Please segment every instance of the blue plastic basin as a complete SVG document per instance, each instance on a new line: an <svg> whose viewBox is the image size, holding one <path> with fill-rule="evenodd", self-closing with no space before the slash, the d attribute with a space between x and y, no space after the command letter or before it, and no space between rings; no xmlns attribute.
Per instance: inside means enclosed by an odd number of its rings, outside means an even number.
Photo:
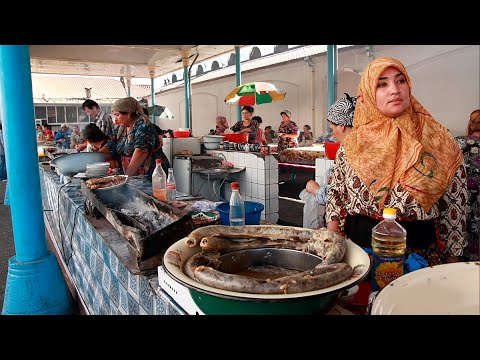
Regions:
<svg viewBox="0 0 480 360"><path fill-rule="evenodd" d="M261 214L264 209L264 205L262 203L250 201L244 201L245 211L245 225L259 225L260 223ZM224 202L216 206L216 208L220 215L220 220L222 225L229 225L229 202Z"/></svg>

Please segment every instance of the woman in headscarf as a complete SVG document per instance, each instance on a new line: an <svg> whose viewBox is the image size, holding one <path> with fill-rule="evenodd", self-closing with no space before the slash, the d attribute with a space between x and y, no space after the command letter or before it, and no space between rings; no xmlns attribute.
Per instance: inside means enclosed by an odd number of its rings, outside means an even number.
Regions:
<svg viewBox="0 0 480 360"><path fill-rule="evenodd" d="M278 139L279 137L278 146L278 153L285 149L290 148L294 148L298 147L298 141L297 139L299 134L299 130L297 124L290 119L292 114L290 110L284 110L280 113L282 120L278 130Z"/></svg>
<svg viewBox="0 0 480 360"><path fill-rule="evenodd" d="M332 134L340 144L345 138L353 129L353 120L356 101L356 97L351 97L345 92L346 97L341 98L334 103L330 108L327 114L327 118ZM331 166L326 172L321 185L314 180L309 180L306 185L306 191L310 193L314 196L317 203L321 205L325 205L327 201L328 178L330 178Z"/></svg>
<svg viewBox="0 0 480 360"><path fill-rule="evenodd" d="M478 261L480 257L480 198L479 194L480 190L480 108L471 113L467 129L467 136L459 136L455 138L462 152L467 171L467 186L469 193L469 211L467 214L467 233L466 231L467 245L464 255L465 259L471 261Z"/></svg>
<svg viewBox="0 0 480 360"><path fill-rule="evenodd" d="M380 221L384 206L396 208L398 222L407 230L407 254L414 252L424 257L430 265L456 261L463 255L465 244L467 191L466 184L466 171L461 152L448 130L434 119L411 93L411 81L403 64L396 59L384 57L372 61L363 72L359 85L352 132L345 138L337 153L329 183L326 216L327 227L332 230L341 231L360 246L371 247L371 230Z"/></svg>
<svg viewBox="0 0 480 360"><path fill-rule="evenodd" d="M223 135L224 131L229 128L229 125L225 116L217 116L216 119L216 129L214 135Z"/></svg>
<svg viewBox="0 0 480 360"><path fill-rule="evenodd" d="M112 115L117 118L120 125L115 136L100 151L105 152L115 158L119 158L125 175L147 175L150 164L152 150L157 148L159 141L154 129L151 125L149 118L145 114L141 105L134 97L127 97L117 100L112 107Z"/></svg>

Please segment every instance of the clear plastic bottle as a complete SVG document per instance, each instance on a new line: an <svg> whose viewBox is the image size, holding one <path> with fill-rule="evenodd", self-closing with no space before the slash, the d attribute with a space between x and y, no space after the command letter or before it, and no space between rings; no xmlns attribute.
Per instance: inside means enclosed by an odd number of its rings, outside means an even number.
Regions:
<svg viewBox="0 0 480 360"><path fill-rule="evenodd" d="M372 229L372 243L373 257L372 280L372 291L378 291L385 287L390 282L403 275L407 232L396 220L396 209L392 208L384 208L383 213L383 220Z"/></svg>
<svg viewBox="0 0 480 360"><path fill-rule="evenodd" d="M170 201L175 201L176 197L176 183L173 171L173 168L169 168L168 171L168 175L166 184L167 190L167 200Z"/></svg>
<svg viewBox="0 0 480 360"><path fill-rule="evenodd" d="M230 226L241 226L245 225L245 213L244 202L239 192L239 182L232 182L231 184L232 194L231 192L230 203L229 216Z"/></svg>
<svg viewBox="0 0 480 360"><path fill-rule="evenodd" d="M162 160L160 159L156 159L156 166L153 172L152 177L152 184L153 196L157 199L161 201L167 201L167 197L166 174L161 166Z"/></svg>

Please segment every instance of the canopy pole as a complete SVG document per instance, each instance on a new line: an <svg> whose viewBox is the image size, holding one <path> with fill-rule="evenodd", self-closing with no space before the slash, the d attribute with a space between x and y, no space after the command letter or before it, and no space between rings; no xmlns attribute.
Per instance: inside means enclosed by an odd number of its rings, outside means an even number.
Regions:
<svg viewBox="0 0 480 360"><path fill-rule="evenodd" d="M151 66L153 65L149 66L149 74L151 81L151 106L154 107L155 103L155 93L154 84L155 70L155 66ZM153 114L151 114L153 123L156 124L156 116Z"/></svg>
<svg viewBox="0 0 480 360"><path fill-rule="evenodd" d="M72 312L72 306L70 294L55 255L48 250L45 233L36 140L34 114L29 46L25 45L0 45L0 70L3 75L0 79L1 112L3 121L6 157L12 224L16 255L9 259L5 294L2 314L68 314Z"/></svg>
<svg viewBox="0 0 480 360"><path fill-rule="evenodd" d="M190 80L188 74L189 58L190 50L188 49L185 49L181 50L183 66L184 68L184 82L185 104L185 128L190 128L190 100L191 102L190 93L190 86L189 84Z"/></svg>
<svg viewBox="0 0 480 360"><path fill-rule="evenodd" d="M131 95L131 79L132 81L131 67L130 65L126 65L126 73L125 77L127 82L127 93L130 98Z"/></svg>
<svg viewBox="0 0 480 360"><path fill-rule="evenodd" d="M241 84L241 70L240 51L240 47L239 45L235 45L235 57L236 77L236 86L240 86ZM237 121L243 120L242 119L242 114L241 107L240 104L237 108Z"/></svg>
<svg viewBox="0 0 480 360"><path fill-rule="evenodd" d="M336 99L336 87L337 83L336 79L337 67L337 45L327 45L327 75L328 91L327 89L328 97L327 111L335 103ZM328 122L325 117L326 125L329 137L331 134L331 130L329 125L328 127Z"/></svg>

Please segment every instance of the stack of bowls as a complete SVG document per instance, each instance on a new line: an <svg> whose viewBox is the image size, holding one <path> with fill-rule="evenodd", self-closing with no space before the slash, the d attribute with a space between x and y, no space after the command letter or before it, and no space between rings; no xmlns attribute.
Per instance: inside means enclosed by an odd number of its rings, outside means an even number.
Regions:
<svg viewBox="0 0 480 360"><path fill-rule="evenodd" d="M107 175L110 166L110 162L94 162L96 163L87 164L86 167L86 176L91 177L103 177Z"/></svg>
<svg viewBox="0 0 480 360"><path fill-rule="evenodd" d="M219 149L220 148L220 144L222 141L224 137L225 136L219 135L204 135L203 138L203 142L206 149L211 150Z"/></svg>

